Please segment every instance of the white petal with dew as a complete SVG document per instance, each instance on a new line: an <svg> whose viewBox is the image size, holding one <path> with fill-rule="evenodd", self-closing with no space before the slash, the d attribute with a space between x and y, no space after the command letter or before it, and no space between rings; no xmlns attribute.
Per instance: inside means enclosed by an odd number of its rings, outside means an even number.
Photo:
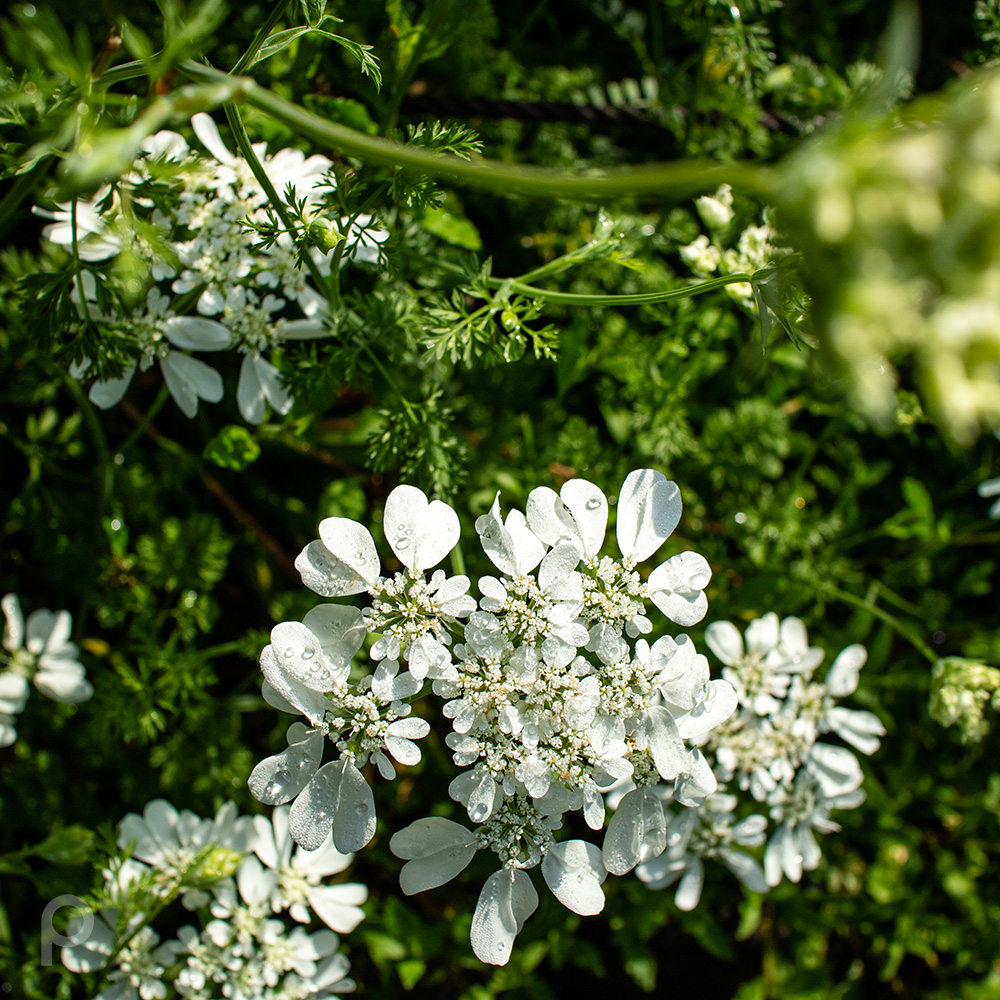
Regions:
<svg viewBox="0 0 1000 1000"><path fill-rule="evenodd" d="M659 472L649 469L632 471L624 482L619 495L616 531L619 547L625 559L638 563L650 557L670 535L676 527L681 516L682 504L678 487Z"/></svg>
<svg viewBox="0 0 1000 1000"><path fill-rule="evenodd" d="M593 844L579 839L559 842L547 851L542 862L543 877L556 898L569 909L581 915L595 915L603 909L605 900L601 886L607 876L600 850Z"/></svg>
<svg viewBox="0 0 1000 1000"><path fill-rule="evenodd" d="M475 954L483 962L496 965L505 965L509 960L514 941L525 921L537 909L538 899L530 878L524 871L517 869L503 869L490 877L483 886L473 918L471 933L471 942Z"/></svg>
<svg viewBox="0 0 1000 1000"><path fill-rule="evenodd" d="M253 770L248 781L249 788L254 797L266 805L276 805L291 801L298 795L318 770L322 756L324 741L322 733L312 732L305 739L289 746L285 751L259 762Z"/></svg>
<svg viewBox="0 0 1000 1000"><path fill-rule="evenodd" d="M343 683L343 670L335 668L326 658L319 639L303 624L298 622L281 622L273 628L270 635L271 643L280 668L287 674L313 691L330 693Z"/></svg>
<svg viewBox="0 0 1000 1000"><path fill-rule="evenodd" d="M319 527L320 539L332 555L343 563L367 583L369 587L374 585L380 572L380 564L374 541L370 533L365 527L350 519L338 517L330 517L321 521Z"/></svg>

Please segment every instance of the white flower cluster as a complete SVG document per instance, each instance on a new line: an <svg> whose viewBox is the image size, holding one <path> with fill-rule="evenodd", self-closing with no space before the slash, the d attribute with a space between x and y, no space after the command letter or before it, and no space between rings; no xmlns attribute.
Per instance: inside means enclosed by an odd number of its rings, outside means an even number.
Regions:
<svg viewBox="0 0 1000 1000"><path fill-rule="evenodd" d="M0 658L0 748L16 742L15 716L24 710L29 692L29 681L33 682L38 690L51 699L68 704L77 704L90 698L94 690L85 675L85 669L77 659L77 647L69 641L73 617L66 611L35 610L25 622L17 596L9 592L0 601L5 620Z"/></svg>
<svg viewBox="0 0 1000 1000"><path fill-rule="evenodd" d="M731 622L714 622L706 630L706 644L725 666L722 673L739 695L740 710L708 738L704 748L723 787L693 816L679 815L670 822L668 851L638 872L652 888L663 888L680 879L675 902L684 910L697 906L702 886L702 857L721 859L751 891L763 892L786 877L794 882L818 865L822 854L813 832L829 833L841 829L829 818L832 810L854 808L864 801L863 774L857 759L848 748L819 740L830 732L866 755L876 752L885 729L873 713L837 706L837 700L854 693L867 655L863 645L850 645L839 654L821 682L812 677L825 656L821 648L809 646L806 630L800 619L769 614L748 624L745 639ZM762 812L738 818L739 792ZM751 853L736 848L765 845L762 869ZM773 831L765 834L769 820Z"/></svg>
<svg viewBox="0 0 1000 1000"><path fill-rule="evenodd" d="M723 247L721 239L734 217L732 192L729 185L723 185L711 196L696 198L696 206L699 214L713 236L701 234L690 244L680 247L679 252L682 259L698 277L708 278L721 274L754 273L769 263L791 252L789 248L779 244L779 236L771 224L769 210L765 211L762 226L748 226L737 238L735 247ZM726 293L748 311L756 313L757 309L752 287L747 281L725 285Z"/></svg>
<svg viewBox="0 0 1000 1000"><path fill-rule="evenodd" d="M390 847L405 863L399 879L406 895L441 885L463 871L479 849L491 849L502 866L484 885L473 920L472 945L480 960L504 965L520 927L538 903L528 869L538 866L553 895L574 912L594 915L604 907L602 884L609 872L621 875L661 854L668 844L665 799L691 808L716 790L716 778L699 747L735 710L737 693L727 680L710 680L708 663L685 634L649 642L648 600L679 626L692 626L706 614L710 566L699 554L684 551L665 560L644 579L637 569L671 535L681 516L680 490L660 473L645 468L627 476L617 499L618 558L603 554L610 502L596 485L576 478L557 493L545 486L530 492L525 509L502 516L498 500L475 524L484 550L500 574L479 579L479 603L468 594L470 579L431 570L459 543L460 523L453 509L410 486L398 486L385 502L384 533L403 570L383 576L374 541L367 529L345 518L327 518L295 562L306 584L325 597L370 594L371 604L362 611L336 604L320 605L299 622L278 624L261 656L266 701L309 720L288 728L288 748L257 765L249 782L254 795L266 804L290 803L290 834L302 847L313 848L331 834L340 851L359 850L375 831L374 797L360 769L370 760L385 778L421 758L415 740L429 733L428 722L411 716L411 703L430 683L454 729L445 739L462 771L449 786L450 795L464 806L474 829L438 816L422 819L392 836ZM624 778L634 784L609 821L600 847L583 839L557 840L567 813L579 811L592 831L605 829L605 792ZM352 679L351 664L368 639L374 668ZM322 764L325 743L333 743L337 758Z"/></svg>
<svg viewBox="0 0 1000 1000"><path fill-rule="evenodd" d="M123 191L104 189L89 201L60 204L56 211L35 210L56 220L43 231L51 242L73 247L84 262L103 261L121 252L124 243L148 265L152 282L141 302L128 315L104 315L98 311L93 274L84 270L78 305L98 325L127 327L135 341L135 360L121 377L93 383L89 397L99 408L110 408L124 396L137 369L145 371L157 361L175 402L188 417L195 416L200 401L219 402L224 390L221 374L191 353L234 350L243 355L237 390L239 411L249 423L262 423L268 405L285 415L294 404L268 354L288 340L324 338L333 332L322 295L305 279L290 236L283 233L273 245L255 251L244 223L266 223L269 200L245 160L228 151L212 118L200 112L191 119L194 132L212 157L197 154L179 134L161 130L147 141L135 171L121 182ZM306 156L298 149L284 149L268 157L262 144L254 150L277 191L292 190L308 215L322 215L322 199L333 190L328 172L333 162L320 155ZM359 216L346 238L344 257L374 262L388 233L375 228L371 216ZM158 233L159 241L150 241L125 221L131 212L142 212ZM316 248L312 253L321 271L329 269L329 260ZM90 361L75 365L73 375L84 379L91 366ZM156 178L156 198L151 197L150 178Z"/></svg>
<svg viewBox="0 0 1000 1000"><path fill-rule="evenodd" d="M94 1000L161 1000L178 997L207 1000L221 996L237 1000L324 1000L354 989L346 957L339 950L338 934L353 930L364 916L360 906L368 896L361 884L323 885L321 880L344 870L352 859L336 850L329 838L312 853L295 848L288 833L288 809L276 809L271 822L262 817L238 816L234 803L227 803L213 819L203 819L160 799L148 803L142 815L128 814L120 825L118 842L127 856L115 858L104 874L104 908L74 917L66 932L75 942L62 948L62 964L77 974L104 970L104 986ZM150 924L150 914L157 914L179 896L185 908L197 912L200 926L182 925L174 938L163 941ZM303 926L290 927L280 915L285 914L300 925L319 919L327 928L309 933Z"/></svg>

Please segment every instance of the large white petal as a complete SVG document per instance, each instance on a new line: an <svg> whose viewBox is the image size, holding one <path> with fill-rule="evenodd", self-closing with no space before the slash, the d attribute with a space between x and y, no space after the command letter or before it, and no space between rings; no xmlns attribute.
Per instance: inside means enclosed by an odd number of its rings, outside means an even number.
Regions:
<svg viewBox="0 0 1000 1000"><path fill-rule="evenodd" d="M527 523L533 533L547 545L554 546L565 540L577 541L582 545L583 539L574 518L557 493L548 487L539 487L531 491L527 499L526 508Z"/></svg>
<svg viewBox="0 0 1000 1000"><path fill-rule="evenodd" d="M346 677L342 666L335 667L326 658L319 639L304 624L297 622L282 622L273 628L270 635L271 645L281 669L313 691L330 692L341 686Z"/></svg>
<svg viewBox="0 0 1000 1000"><path fill-rule="evenodd" d="M427 569L437 565L454 547L460 536L460 526L457 514L450 506L440 501L429 502L422 491L412 486L400 485L391 492L385 504L384 525L387 540L400 561L412 571Z"/></svg>
<svg viewBox="0 0 1000 1000"><path fill-rule="evenodd" d="M581 915L595 915L603 910L605 899L601 886L607 875L600 850L593 844L580 840L571 840L556 844L546 852L542 865L543 877L556 898L569 909Z"/></svg>
<svg viewBox="0 0 1000 1000"><path fill-rule="evenodd" d="M678 524L682 509L679 487L658 472L650 469L634 470L626 479L619 494L616 531L619 547L625 559L637 563L649 558L671 534Z"/></svg>
<svg viewBox="0 0 1000 1000"><path fill-rule="evenodd" d="M191 122L193 130L198 138L205 147L220 163L227 164L233 162L234 157L222 141L217 125L209 115L202 111L192 116Z"/></svg>
<svg viewBox="0 0 1000 1000"><path fill-rule="evenodd" d="M703 864L699 857L693 856L689 861L683 875L680 880L675 896L675 902L678 908L683 911L693 910L697 905L700 899L704 879Z"/></svg>
<svg viewBox="0 0 1000 1000"><path fill-rule="evenodd" d="M120 377L96 382L91 387L87 397L100 409L109 409L117 404L124 396L135 374L137 365L133 363Z"/></svg>
<svg viewBox="0 0 1000 1000"><path fill-rule="evenodd" d="M582 543L585 555L589 558L594 558L602 547L606 536L608 513L608 503L604 494L597 486L583 479L571 479L565 483L560 492L561 498L577 527L577 534Z"/></svg>
<svg viewBox="0 0 1000 1000"><path fill-rule="evenodd" d="M199 317L187 316L175 316L165 320L164 333L174 346L184 349L204 351L215 351L224 349L229 346L232 336L230 330L219 322Z"/></svg>
<svg viewBox="0 0 1000 1000"><path fill-rule="evenodd" d="M250 356L246 354L241 365L237 389L237 401L240 412L244 419L251 424L259 424L263 422L266 413L265 402L265 393L256 369Z"/></svg>
<svg viewBox="0 0 1000 1000"><path fill-rule="evenodd" d="M320 539L332 555L348 567L370 587L374 585L378 578L380 570L380 564L374 541L370 533L365 527L350 519L339 517L329 517L321 521L319 527ZM358 591L343 591L342 594L360 592Z"/></svg>
<svg viewBox="0 0 1000 1000"><path fill-rule="evenodd" d="M727 666L731 665L743 657L744 651L742 635L737 627L728 621L717 621L709 624L705 631L705 639L706 643L718 659Z"/></svg>
<svg viewBox="0 0 1000 1000"><path fill-rule="evenodd" d="M825 682L831 694L836 698L845 697L853 693L857 688L860 671L867 660L867 651L865 647L859 644L852 644L844 649L836 658L825 678Z"/></svg>
<svg viewBox="0 0 1000 1000"><path fill-rule="evenodd" d="M322 694L307 687L282 669L277 654L269 644L262 651L260 658L260 665L266 681L278 695L308 718L312 724L317 725L323 722L326 712L331 706L330 701Z"/></svg>
<svg viewBox="0 0 1000 1000"><path fill-rule="evenodd" d="M364 885L357 883L349 883L329 886L322 885L308 888L308 905L318 917L332 930L341 933L351 933L366 916L360 906L367 898L368 892Z"/></svg>
<svg viewBox="0 0 1000 1000"><path fill-rule="evenodd" d="M340 789L345 762L341 760L326 764L318 770L292 804L289 814L289 832L293 840L306 850L315 850L322 846L330 834L341 798Z"/></svg>
<svg viewBox="0 0 1000 1000"><path fill-rule="evenodd" d="M370 787L352 760L344 760L343 765L343 775L339 788L339 804L333 823L333 841L340 852L347 853L359 851L368 844L374 835L376 824L376 815L374 798Z"/></svg>
<svg viewBox="0 0 1000 1000"><path fill-rule="evenodd" d="M313 732L305 739L291 745L285 750L258 763L253 770L248 781L249 788L254 797L266 805L277 805L291 801L302 791L318 770L322 755L324 738L321 732Z"/></svg>
<svg viewBox="0 0 1000 1000"><path fill-rule="evenodd" d="M221 400L224 392L223 380L219 373L203 362L175 351L170 351L161 361L161 369L170 392L180 408L189 418L193 418L197 412L199 398L213 403Z"/></svg>
<svg viewBox="0 0 1000 1000"><path fill-rule="evenodd" d="M405 894L410 895L444 884L456 876L469 865L478 848L478 841L473 833L461 825L439 817L429 817L418 821L392 836L389 847L395 855L408 861L400 872L400 886Z"/></svg>
<svg viewBox="0 0 1000 1000"><path fill-rule="evenodd" d="M334 604L322 604L313 608L304 616L303 623L318 639L327 658L334 667L342 671L349 671L351 661L362 647L367 631L364 618L360 610L349 606Z"/></svg>
<svg viewBox="0 0 1000 1000"><path fill-rule="evenodd" d="M537 907L538 899L530 878L524 871L517 869L502 869L487 880L481 892L473 918L471 934L471 941L475 954L481 961L496 965L505 965L509 960L514 941L525 921Z"/></svg>
<svg viewBox="0 0 1000 1000"><path fill-rule="evenodd" d="M686 750L678 731L677 725L668 710L661 706L653 706L648 709L645 725L646 737L660 776L665 780L672 780L685 769L687 758Z"/></svg>

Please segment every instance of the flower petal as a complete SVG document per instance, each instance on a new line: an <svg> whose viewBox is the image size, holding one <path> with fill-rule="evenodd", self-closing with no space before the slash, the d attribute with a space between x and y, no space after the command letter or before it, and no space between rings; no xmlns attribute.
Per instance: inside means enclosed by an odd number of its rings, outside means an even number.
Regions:
<svg viewBox="0 0 1000 1000"><path fill-rule="evenodd" d="M546 852L542 865L542 872L546 882L557 899L570 910L582 915L595 915L603 910L605 899L601 886L607 875L600 850L593 844L580 840L571 840L556 844Z"/></svg>
<svg viewBox="0 0 1000 1000"><path fill-rule="evenodd" d="M517 869L502 869L487 880L481 892L473 918L471 933L471 941L475 954L481 961L496 965L505 965L509 959L514 941L525 921L537 907L538 899L530 878L524 871Z"/></svg>
<svg viewBox="0 0 1000 1000"><path fill-rule="evenodd" d="M634 470L626 479L619 494L616 531L619 547L625 559L637 563L649 558L671 534L678 524L682 509L679 487L658 472L650 469Z"/></svg>

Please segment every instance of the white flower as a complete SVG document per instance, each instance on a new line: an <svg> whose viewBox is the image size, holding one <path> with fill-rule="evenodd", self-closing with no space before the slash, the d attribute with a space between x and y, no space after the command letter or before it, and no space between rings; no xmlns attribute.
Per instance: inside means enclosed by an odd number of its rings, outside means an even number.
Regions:
<svg viewBox="0 0 1000 1000"><path fill-rule="evenodd" d="M77 704L92 697L93 689L85 675L85 668L77 659L77 647L69 640L73 620L67 611L53 612L47 609L34 610L25 622L17 596L9 592L0 601L4 616L3 645L6 655L0 655L0 748L16 742L15 716L24 710L29 692L29 680L47 697L63 703Z"/></svg>
<svg viewBox="0 0 1000 1000"><path fill-rule="evenodd" d="M173 314L168 297L154 286L147 294L144 312L132 315L132 327L141 355L140 360L131 366L118 378L95 382L88 393L91 401L101 409L109 409L123 398L137 369L147 370L155 360L159 362L162 373L172 396L184 414L192 418L196 415L199 401L219 402L223 395L223 382L219 373L203 362L182 352L183 350L216 351L226 348L231 340L230 331L218 322L201 317L181 316ZM81 377L90 365L85 365L77 369L76 377Z"/></svg>
<svg viewBox="0 0 1000 1000"><path fill-rule="evenodd" d="M636 874L650 889L662 889L679 882L674 901L678 908L685 911L694 909L700 900L704 874L702 858L721 860L747 889L761 893L770 889L759 862L739 847L759 847L765 840L766 818L757 813L738 821L734 814L738 801L736 796L717 792L708 798L701 809L682 811L670 820L666 834L667 847L660 856L637 867Z"/></svg>
<svg viewBox="0 0 1000 1000"><path fill-rule="evenodd" d="M367 887L358 883L324 885L320 880L344 870L351 863L352 855L341 853L334 845L331 836L313 852L294 847L289 831L288 807L279 807L274 810L271 821L259 816L254 818L256 837L252 849L267 868L266 873L255 859L244 860L241 872L242 877L260 879L264 888L254 895L269 899L272 911L277 913L287 909L293 919L307 924L314 914L334 931L347 932L352 931L365 916L361 906L367 898Z"/></svg>
<svg viewBox="0 0 1000 1000"><path fill-rule="evenodd" d="M254 834L251 817L239 817L234 803L228 802L219 811L214 819L203 819L189 810L179 811L165 799L155 799L146 804L142 816L132 813L126 814L119 827L118 845L123 848L133 845L133 856L153 867L158 891L164 896L169 896L178 888L184 888L184 904L193 909L204 901L199 887L206 881L234 873Z"/></svg>
<svg viewBox="0 0 1000 1000"><path fill-rule="evenodd" d="M72 248L74 241L74 224L75 229L77 252L80 260L88 262L102 261L117 254L121 248L121 239L109 226L99 207L108 200L112 190L107 186L103 186L89 199L78 198L73 201L57 203L55 211L49 211L34 205L32 210L35 214L56 220L43 228L42 235L52 243Z"/></svg>

